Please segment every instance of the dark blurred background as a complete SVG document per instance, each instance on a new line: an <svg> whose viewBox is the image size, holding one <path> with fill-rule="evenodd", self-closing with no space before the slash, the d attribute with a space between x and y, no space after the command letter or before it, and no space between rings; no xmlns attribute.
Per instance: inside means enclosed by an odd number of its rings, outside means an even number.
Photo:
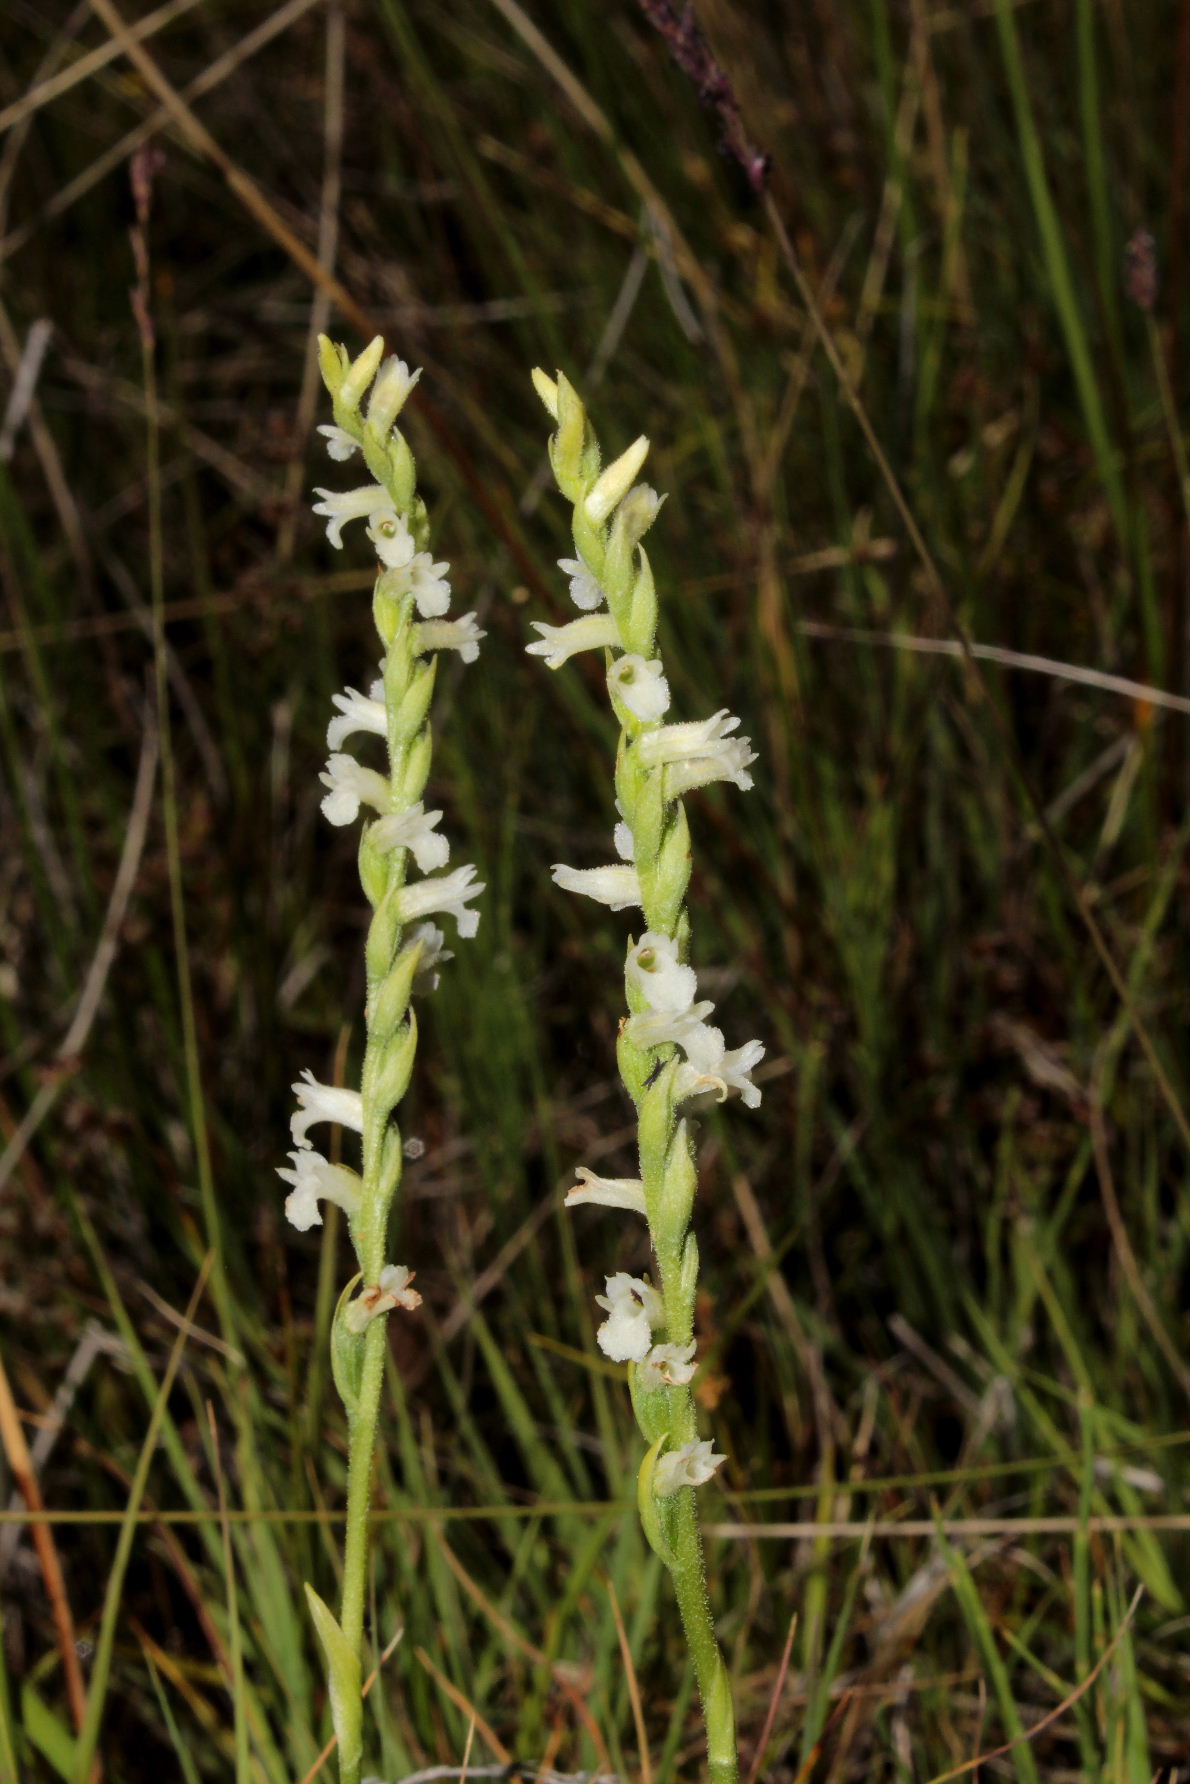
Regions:
<svg viewBox="0 0 1190 1784"><path fill-rule="evenodd" d="M27 1530L0 1528L0 1777L75 1777L78 1679L101 1701L104 1777L302 1779L330 1730L300 1580L332 1591L345 1451L323 1341L348 1254L337 1228L298 1237L281 1217L291 1080L359 1069L365 912L349 834L318 815L331 692L375 674L366 541L333 553L309 510L311 486L352 481L320 452L316 333L360 347L372 328L425 375L406 414L439 557L488 632L478 663L441 665L431 801L487 886L482 921L427 1006L404 1126L426 1146L407 1174L395 1254L416 1265L425 1318L395 1326L375 1584L377 1644L405 1630L376 1687L384 1775L461 1758L472 1702L503 1752L567 1769L640 1766L612 1595L641 1681L656 1780L698 1775L698 1727L667 1589L629 1508L639 1448L622 1389L591 1342L603 1274L646 1266L642 1236L599 1209L560 1210L575 1164L630 1174L633 1132L613 1064L627 918L561 895L547 867L609 858L614 730L593 658L551 673L523 654L531 619L563 617L569 539L529 368L563 369L581 387L609 455L647 432L650 480L669 497L650 539L676 718L731 707L758 749L754 790L693 796L695 958L730 1045L763 1039L762 1109L727 1108L702 1128L702 1402L731 1467L709 1496L711 1593L733 1669L744 1758L768 1779L930 1779L1026 1732L1110 1657L1076 1701L987 1773L1145 1783L1186 1756L1185 1134L1186 4L1072 0L699 5L707 46L665 6L173 1L150 14L4 2L0 106L0 835L0 1355L47 1505L85 1517L51 1529L65 1584L56 1595ZM115 1530L156 1406L161 1424L143 1514L125 1560ZM139 153L148 273L134 256L132 158ZM214 1266L191 1322L183 1314L207 1253Z"/></svg>

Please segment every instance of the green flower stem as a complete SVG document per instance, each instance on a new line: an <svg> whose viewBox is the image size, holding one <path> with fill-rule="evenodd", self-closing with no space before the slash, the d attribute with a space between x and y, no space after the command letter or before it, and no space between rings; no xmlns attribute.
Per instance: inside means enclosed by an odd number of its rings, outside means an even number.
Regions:
<svg viewBox="0 0 1190 1784"><path fill-rule="evenodd" d="M357 1411L350 1420L347 1506L340 1625L353 1654L362 1652L370 1533L369 1520L372 1478L380 1402L387 1349L386 1318L375 1318L363 1333L364 1350ZM340 1768L340 1784L359 1784L361 1767L359 1763Z"/></svg>
<svg viewBox="0 0 1190 1784"><path fill-rule="evenodd" d="M702 1540L693 1488L685 1487L678 1493L675 1516L676 1531L672 1544L674 1560L670 1569L687 1643L690 1652L706 1722L709 1776L712 1784L736 1784L739 1776L734 1713L726 1668L716 1640L706 1585Z"/></svg>
<svg viewBox="0 0 1190 1784"><path fill-rule="evenodd" d="M352 1226L352 1237L365 1284L375 1284L385 1263L390 1204L400 1183L401 1138L382 1103L383 1122L370 1121L373 1088L381 1071L391 1033L379 1033L374 1017L377 996L387 979L401 939L401 927L388 921L385 906L393 907L406 878L407 850L397 849L387 858L385 890L369 930L366 1016L367 1036L361 1086L365 1110L363 1205ZM364 1329L362 1361L354 1410L349 1415L348 1484L340 1626L353 1653L362 1653L370 1537L371 1491L387 1343L387 1315L380 1315ZM421 791L406 787L409 746L390 737L390 782L397 805L411 805ZM412 617L406 602L401 637L392 640L391 655L399 661ZM362 1765L353 1761L339 1768L341 1784L358 1784ZM390 1185L382 1181L385 1151L398 1160L397 1172ZM377 953L389 955L384 971L375 971ZM397 702L390 703L399 715L399 689Z"/></svg>

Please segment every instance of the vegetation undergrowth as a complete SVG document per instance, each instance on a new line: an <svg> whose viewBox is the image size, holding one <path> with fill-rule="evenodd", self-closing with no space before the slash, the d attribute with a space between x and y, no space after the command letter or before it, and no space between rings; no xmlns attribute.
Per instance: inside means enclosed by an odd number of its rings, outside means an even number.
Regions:
<svg viewBox="0 0 1190 1784"><path fill-rule="evenodd" d="M547 678L523 656L530 615L559 619L569 515L552 491L527 366L568 367L615 456L648 421L653 481L673 491L651 555L670 603L665 671L681 712L728 704L759 752L750 795L702 790L692 914L707 997L760 1015L762 1109L702 1127L697 1394L727 1462L704 1499L711 1608L731 1676L745 1778L931 1780L1011 1742L988 1775L1142 1783L1185 1761L1187 1444L1182 1310L1189 1221L1177 1121L1136 1036L1139 1019L1175 1092L1185 1098L1184 448L1171 395L1185 351L1169 64L1184 6L841 4L804 10L700 6L824 323L971 639L1032 664L942 655L946 623L752 189L643 11L489 4L172 5L134 46L100 57L122 15L9 2L0 79L0 834L0 1441L11 1491L29 1463L57 1523L0 1525L0 1779L313 1778L333 1729L300 1581L335 1599L347 1432L328 1378L328 1330L349 1260L343 1220L293 1242L274 1172L297 1060L331 1085L359 1082L364 928L353 842L323 825L317 777L331 697L366 659L371 569L343 567L309 516L320 331L363 348L372 331L426 374L408 431L460 598L489 632L480 663L441 665L432 802L488 886L481 930L428 1009L402 1130L425 1148L407 1161L393 1254L416 1259L423 1309L389 1333L368 1596L375 1750L385 1779L464 1761L667 1781L700 1775L694 1680L675 1669L664 1577L633 1510L639 1438L589 1311L606 1271L648 1268L642 1234L593 1261L561 1205L579 1162L612 1179L633 1174L633 1119L615 1078L617 937L542 888L549 862L600 860L612 727L598 665ZM192 1023L181 1002L154 683L152 561L157 549ZM142 136L157 391L146 388L135 313L128 157ZM1018 785L1020 760L1128 984L1123 1008ZM160 521L152 525L145 406L159 436Z"/></svg>

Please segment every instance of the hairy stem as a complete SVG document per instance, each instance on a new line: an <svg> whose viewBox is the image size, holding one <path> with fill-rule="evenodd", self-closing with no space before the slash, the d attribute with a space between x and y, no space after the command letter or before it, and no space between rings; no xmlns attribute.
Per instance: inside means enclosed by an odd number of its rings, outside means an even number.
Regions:
<svg viewBox="0 0 1190 1784"><path fill-rule="evenodd" d="M340 1624L345 1637L355 1654L362 1651L369 1547L369 1521L372 1476L386 1348L386 1319L377 1318L365 1329L363 1361L356 1412L350 1421L347 1511ZM361 1767L358 1763L341 1767L339 1784L359 1784Z"/></svg>
<svg viewBox="0 0 1190 1784"><path fill-rule="evenodd" d="M678 1495L676 1539L673 1544L674 1563L670 1569L686 1639L692 1660L706 1724L710 1784L736 1784L739 1776L734 1716L727 1672L716 1638L706 1586L702 1543L694 1491L687 1487Z"/></svg>

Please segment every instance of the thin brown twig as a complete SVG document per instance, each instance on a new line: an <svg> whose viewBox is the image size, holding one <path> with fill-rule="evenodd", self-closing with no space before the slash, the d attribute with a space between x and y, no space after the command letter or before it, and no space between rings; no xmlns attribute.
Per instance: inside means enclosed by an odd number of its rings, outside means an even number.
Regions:
<svg viewBox="0 0 1190 1784"><path fill-rule="evenodd" d="M64 537L68 543L77 574L84 588L89 588L92 580L92 567L86 532L70 479L63 464L53 433L45 422L36 394L31 391L25 419ZM23 353L6 305L0 300L0 351L14 381L18 377Z"/></svg>
<svg viewBox="0 0 1190 1784"><path fill-rule="evenodd" d="M86 23L90 11L86 0L80 0L58 26L32 76L31 87L51 77L68 58L75 38ZM32 115L12 129L0 152L0 239L6 234L9 192L20 157L32 126ZM0 248L0 260L4 256Z"/></svg>
<svg viewBox="0 0 1190 1784"><path fill-rule="evenodd" d="M135 38L112 0L89 0L92 7L147 84L166 107L172 120L195 151L214 164L242 204L318 288L323 288L358 330L367 336L372 331L365 313L343 284L320 265L314 252L288 225L253 180L221 146L161 70L154 59Z"/></svg>
<svg viewBox="0 0 1190 1784"><path fill-rule="evenodd" d="M947 1784L1010 1752L1015 1748L1034 1739L1082 1698L1102 1671L1127 1632L1134 1618L1145 1589L1142 1585L1137 1587L1120 1627L1094 1667L1072 1693L1021 1735L993 1750L984 1753L951 1770L930 1779L928 1784Z"/></svg>
<svg viewBox="0 0 1190 1784"><path fill-rule="evenodd" d="M1190 1533L1190 1513L1121 1515L1100 1513L1084 1519L1074 1514L1017 1518L980 1518L945 1520L814 1521L804 1520L756 1524L721 1522L705 1526L707 1533L729 1540L824 1538L845 1541L864 1538L924 1538L940 1530L949 1537L990 1536L1014 1540L1043 1535L1070 1535L1084 1530L1093 1534L1126 1534L1131 1532ZM439 1521L458 1522L596 1514L630 1507L629 1501L600 1500L596 1501L537 1501L524 1505L501 1505L471 1508L407 1508L372 1512L372 1523L412 1524ZM79 1511L45 1508L35 1513L0 1511L0 1524L98 1525L124 1522L124 1513L113 1511ZM342 1508L296 1511L228 1511L231 1523L274 1525L331 1524L344 1521ZM215 1512L187 1509L146 1512L133 1521L166 1525L195 1525L218 1521ZM858 1483L848 1482L848 1490L853 1493Z"/></svg>
<svg viewBox="0 0 1190 1784"><path fill-rule="evenodd" d="M513 1756L463 1692L446 1677L423 1647L418 1646L415 1650L416 1657L424 1669L455 1706L471 1719L496 1757L506 1765L513 1764Z"/></svg>
<svg viewBox="0 0 1190 1784"><path fill-rule="evenodd" d="M397 1780L395 1784L436 1784L443 1780L462 1780L464 1776L474 1779L503 1780L508 1784L622 1784L618 1774L593 1772L562 1773L530 1762L514 1760L508 1764L490 1764L478 1766L438 1765L426 1767Z"/></svg>
<svg viewBox="0 0 1190 1784"><path fill-rule="evenodd" d="M38 1476L44 1473L77 1394L86 1380L95 1359L102 1354L124 1356L124 1344L92 1319L88 1319L79 1338L72 1356L61 1378L48 1411L38 1416L39 1429L30 1450L30 1466ZM0 1524L0 1588L3 1583L11 1561L20 1544L25 1518ZM18 1512L19 1492L10 1497L9 1512Z"/></svg>
<svg viewBox="0 0 1190 1784"><path fill-rule="evenodd" d="M607 1580L607 1589L626 1677L627 1686L638 1744L641 1784L652 1784L652 1769L639 1683L614 1584L610 1576Z"/></svg>
<svg viewBox="0 0 1190 1784"><path fill-rule="evenodd" d="M120 43L110 40L79 57L66 68L42 80L0 111L0 133L6 132L13 126L100 70L121 52ZM155 35L204 0L168 0L165 4L130 25L130 35L137 43Z"/></svg>
<svg viewBox="0 0 1190 1784"><path fill-rule="evenodd" d="M432 1529L439 1551L459 1583L510 1649L517 1649L538 1666L549 1670L554 1683L569 1700L592 1741L599 1763L610 1770L612 1762L601 1732L582 1691L569 1679L567 1667L550 1662L546 1654L521 1634L510 1621L501 1614L468 1573L443 1536L440 1528L433 1524Z"/></svg>
<svg viewBox="0 0 1190 1784"><path fill-rule="evenodd" d="M792 1648L798 1624L798 1614L795 1610L791 1618L766 1717L756 1748L747 1784L757 1784L765 1752L774 1726L791 1660Z"/></svg>
<svg viewBox="0 0 1190 1784"><path fill-rule="evenodd" d="M176 430L179 439L196 459L209 465L225 482L238 499L248 497L261 504L274 502L277 494L276 483L187 420L180 409L158 395L156 399L156 419L163 429ZM60 362L62 369L86 391L112 401L143 419L149 414L145 389L129 380L114 376L72 354L64 354Z"/></svg>
<svg viewBox="0 0 1190 1784"><path fill-rule="evenodd" d="M974 1517L937 1521L926 1519L883 1520L789 1521L756 1524L724 1522L704 1524L706 1536L735 1540L793 1540L811 1538L853 1540L865 1538L927 1538L941 1529L947 1537L997 1536L1012 1539L1044 1535L1073 1535L1084 1531L1102 1534L1118 1534L1141 1528L1153 1531L1190 1532L1190 1514L1173 1513L1134 1517L1105 1514L1087 1518L1064 1514L1019 1518Z"/></svg>
<svg viewBox="0 0 1190 1784"><path fill-rule="evenodd" d="M861 644L962 659L970 657L1006 667L1043 674L1058 680L1090 687L1162 709L1190 714L1190 698L1134 680L1089 667L973 641L966 645L955 639L940 639L909 634L839 626L812 620L796 621L796 629L805 636L825 640Z"/></svg>
<svg viewBox="0 0 1190 1784"><path fill-rule="evenodd" d="M81 1731L86 1717L86 1691L76 1645L74 1625L62 1570L52 1532L48 1524L31 1518L33 1538L54 1622L70 1710L77 1731ZM0 1439L14 1480L26 1500L30 1514L44 1510L40 1486L33 1468L20 1419L3 1364L0 1359ZM92 1784L97 1784L100 1774L100 1763L96 1757L91 1773Z"/></svg>
<svg viewBox="0 0 1190 1784"><path fill-rule="evenodd" d="M116 168L122 166L138 148L170 123L170 108L161 105L91 162L80 173L41 205L35 217L0 236L0 262L10 258L36 236L44 224L63 214ZM193 101L218 87L245 62L318 4L321 0L289 0L221 55L214 59L181 91L183 100ZM88 0L83 0L84 15L89 9Z"/></svg>

